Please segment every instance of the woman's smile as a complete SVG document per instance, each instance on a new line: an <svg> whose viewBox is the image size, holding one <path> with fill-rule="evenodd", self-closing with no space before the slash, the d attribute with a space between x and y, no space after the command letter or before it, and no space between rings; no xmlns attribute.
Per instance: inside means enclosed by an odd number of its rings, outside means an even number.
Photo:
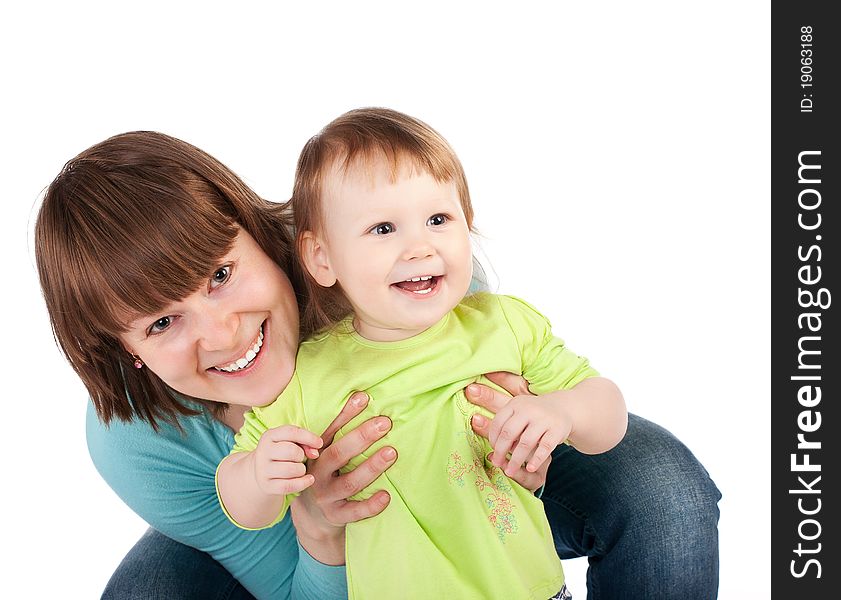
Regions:
<svg viewBox="0 0 841 600"><path fill-rule="evenodd" d="M246 231L240 230L230 252L220 260L227 275L223 281L211 280L209 284L164 310L169 325L148 336L148 323L154 316L139 320L124 337L124 344L170 387L185 395L231 404L253 406L270 402L284 389L292 375L298 343L298 315L295 295L288 278Z"/></svg>
<svg viewBox="0 0 841 600"><path fill-rule="evenodd" d="M264 323L261 323L258 334L254 341L250 344L242 356L233 360L226 364L211 367L207 370L220 371L227 373L234 373L249 369L253 365L254 365L264 343L264 330L263 332Z"/></svg>

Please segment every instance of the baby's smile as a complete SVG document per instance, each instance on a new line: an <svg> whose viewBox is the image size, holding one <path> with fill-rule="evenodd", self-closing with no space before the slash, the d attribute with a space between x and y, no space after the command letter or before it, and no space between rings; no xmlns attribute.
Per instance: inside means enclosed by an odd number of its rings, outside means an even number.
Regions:
<svg viewBox="0 0 841 600"><path fill-rule="evenodd" d="M424 275L414 277L392 284L392 286L409 293L422 296L429 294L435 290L442 276Z"/></svg>

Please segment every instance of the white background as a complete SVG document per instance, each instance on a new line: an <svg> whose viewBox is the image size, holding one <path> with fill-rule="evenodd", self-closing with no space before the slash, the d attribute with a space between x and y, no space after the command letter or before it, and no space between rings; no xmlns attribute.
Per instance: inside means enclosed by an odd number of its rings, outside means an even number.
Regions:
<svg viewBox="0 0 841 600"><path fill-rule="evenodd" d="M452 143L467 170L483 247L503 291L527 298L552 319L556 332L622 387L630 410L669 428L695 452L720 487L721 599L770 597L770 374L770 7L764 2L651 3L422 3L412 10L391 2L321 2L295 9L245 2L46 3L34 1L0 9L3 206L2 237L5 278L2 285L5 458L2 490L4 585L27 597L96 598L116 565L146 527L99 479L87 456L83 427L86 393L54 345L38 287L30 239L38 198L65 161L97 141L126 130L155 129L180 137L210 152L240 174L259 193L276 201L288 198L298 151L309 136L342 111L365 105L390 106L426 120ZM565 564L575 598L585 598L582 559Z"/></svg>

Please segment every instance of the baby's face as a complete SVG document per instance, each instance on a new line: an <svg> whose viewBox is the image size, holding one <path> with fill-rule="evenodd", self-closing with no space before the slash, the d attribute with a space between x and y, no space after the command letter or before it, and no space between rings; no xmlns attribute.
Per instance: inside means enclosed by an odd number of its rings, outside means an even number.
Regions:
<svg viewBox="0 0 841 600"><path fill-rule="evenodd" d="M456 188L452 182L440 183L428 173L416 170L409 161L402 161L397 177L392 181L389 165L384 160L367 167L353 167L346 173L334 168L324 182L323 208L324 222L320 236L332 276L337 280L354 309L356 330L367 339L385 341L404 339L417 334L433 325L458 304L468 290L472 276L472 255L469 230Z"/></svg>

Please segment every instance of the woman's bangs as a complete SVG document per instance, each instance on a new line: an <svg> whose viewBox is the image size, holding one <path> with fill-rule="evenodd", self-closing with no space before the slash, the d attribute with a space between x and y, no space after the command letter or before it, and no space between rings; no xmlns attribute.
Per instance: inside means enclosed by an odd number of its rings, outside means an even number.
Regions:
<svg viewBox="0 0 841 600"><path fill-rule="evenodd" d="M81 306L89 306L102 303L101 326L110 333L123 333L129 322L127 315L140 316L156 314L170 304L184 299L204 285L233 245L238 229L234 215L223 213L225 202L217 201L218 193L187 194L185 198L172 197L171 187L168 194L153 189L149 195L135 196L133 204L119 203L120 215L98 215L104 222L89 221L80 227L85 238L76 246L88 252L79 266L85 283L87 300Z"/></svg>
<svg viewBox="0 0 841 600"><path fill-rule="evenodd" d="M214 235L187 241L180 250L166 245L170 238L162 239L160 235L150 235L144 239L142 251L122 253L102 274L107 287L105 293L107 305L114 307L108 327L111 331L121 333L126 330L126 325L137 317L155 315L171 304L182 300L206 285L213 272L220 266L223 258L232 247L237 228L233 227L231 236L222 236L219 229L214 230ZM142 250L136 246L130 250ZM164 242L156 245L155 241Z"/></svg>

